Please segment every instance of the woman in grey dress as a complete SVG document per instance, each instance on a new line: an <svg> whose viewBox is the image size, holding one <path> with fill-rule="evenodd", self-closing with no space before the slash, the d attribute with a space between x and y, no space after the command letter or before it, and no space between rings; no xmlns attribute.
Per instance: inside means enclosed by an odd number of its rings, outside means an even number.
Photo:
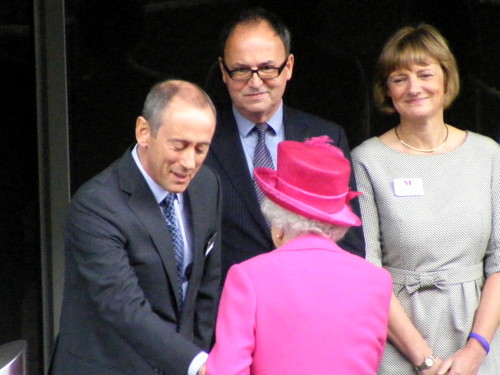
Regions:
<svg viewBox="0 0 500 375"><path fill-rule="evenodd" d="M500 374L500 225L500 146L490 138L468 131L464 131L445 123L443 113L459 92L459 78L456 62L441 34L430 25L422 24L415 27L406 27L396 32L387 42L379 58L375 83L375 102L382 112L399 114L400 124L378 137L371 138L356 148L352 154L358 188L363 194L360 198L366 243L367 259L389 270L393 278L393 294L390 313L388 342L379 371L382 375L419 373L423 375L436 374Z"/></svg>

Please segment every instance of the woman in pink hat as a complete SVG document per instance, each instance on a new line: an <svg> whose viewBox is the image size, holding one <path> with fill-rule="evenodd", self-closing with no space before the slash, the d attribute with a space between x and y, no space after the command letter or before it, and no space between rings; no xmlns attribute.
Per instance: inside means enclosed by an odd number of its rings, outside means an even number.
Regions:
<svg viewBox="0 0 500 375"><path fill-rule="evenodd" d="M375 374L385 345L392 283L388 272L364 260L341 249L336 244L352 226L360 226L360 220L349 208L348 201L360 193L348 191L350 164L339 149L329 144L326 136L304 142L284 141L278 145L277 171L261 167L255 170L255 177L266 198L263 202L263 211L271 224L276 250L235 265L229 271L223 291L216 328L216 343L208 359L206 369L208 375L238 375L243 374L264 375L285 374L290 375Z"/></svg>

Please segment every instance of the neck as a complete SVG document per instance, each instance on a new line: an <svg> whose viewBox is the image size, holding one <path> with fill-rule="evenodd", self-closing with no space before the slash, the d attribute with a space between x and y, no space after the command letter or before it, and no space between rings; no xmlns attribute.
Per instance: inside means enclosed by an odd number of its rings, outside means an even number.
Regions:
<svg viewBox="0 0 500 375"><path fill-rule="evenodd" d="M272 109L272 110L264 112L253 112L246 110L245 109L236 107L236 109L239 113L242 116L254 123L267 123L272 116L276 113L280 106L278 105L277 107Z"/></svg>
<svg viewBox="0 0 500 375"><path fill-rule="evenodd" d="M242 113L243 116L252 122L256 124L259 123L267 123L271 116L266 114L256 113Z"/></svg>
<svg viewBox="0 0 500 375"><path fill-rule="evenodd" d="M444 122L440 122L432 124L429 123L417 125L401 122L395 129L394 127L395 134L401 144L408 149L419 152L424 152L429 153L438 151L444 146L448 138L449 132L449 127Z"/></svg>

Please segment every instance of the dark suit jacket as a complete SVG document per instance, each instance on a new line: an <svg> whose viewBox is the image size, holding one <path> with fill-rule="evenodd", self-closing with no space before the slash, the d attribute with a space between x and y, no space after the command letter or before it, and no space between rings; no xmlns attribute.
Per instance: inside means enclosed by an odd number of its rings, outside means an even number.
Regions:
<svg viewBox="0 0 500 375"><path fill-rule="evenodd" d="M206 162L219 176L221 180L223 195L222 238L222 264L223 280L231 265L241 262L254 256L274 249L274 245L263 215L261 211L246 162L235 119L231 109L219 113L216 131L212 143L209 155ZM350 152L345 132L340 126L320 118L292 108L284 106L284 131L286 140L302 141L307 138L324 135L328 135L334 142L336 146L342 149L346 157L350 159ZM357 255L364 256L364 239L361 227L353 227L339 244L342 248ZM350 202L354 212L360 217L359 202L356 198ZM350 184L351 190L356 190L356 183L352 172Z"/></svg>
<svg viewBox="0 0 500 375"><path fill-rule="evenodd" d="M151 191L128 150L123 156L103 172L92 179L77 192L70 207L66 231L66 276L58 344L54 355L53 374L89 375L128 374L152 374L185 375L191 361L201 349L208 351L213 341L213 332L220 287L220 186L216 175L204 165L189 186L186 195L191 209L193 240L193 265L182 313L179 313L177 275L171 240L165 221ZM213 246L209 254L205 254L214 239Z"/></svg>

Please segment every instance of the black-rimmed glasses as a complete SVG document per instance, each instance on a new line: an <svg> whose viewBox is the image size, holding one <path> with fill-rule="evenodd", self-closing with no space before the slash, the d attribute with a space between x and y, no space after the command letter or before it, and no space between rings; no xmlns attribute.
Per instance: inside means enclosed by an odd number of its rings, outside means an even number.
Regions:
<svg viewBox="0 0 500 375"><path fill-rule="evenodd" d="M231 70L226 66L225 61L221 59L222 64L225 70L232 79L238 81L245 81L251 79L251 78L255 72L261 80L266 80L276 78L279 76L285 67L288 61L288 55L284 62L278 67L264 66L256 69L242 68L238 68Z"/></svg>

